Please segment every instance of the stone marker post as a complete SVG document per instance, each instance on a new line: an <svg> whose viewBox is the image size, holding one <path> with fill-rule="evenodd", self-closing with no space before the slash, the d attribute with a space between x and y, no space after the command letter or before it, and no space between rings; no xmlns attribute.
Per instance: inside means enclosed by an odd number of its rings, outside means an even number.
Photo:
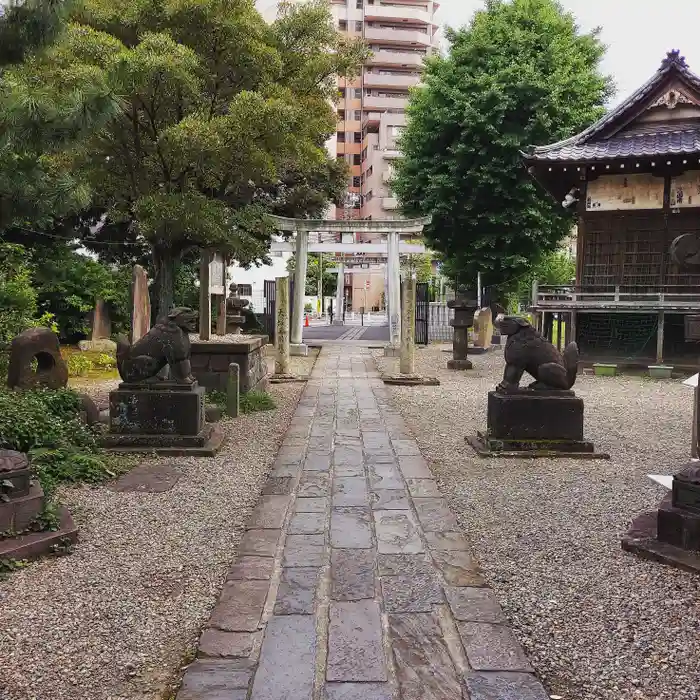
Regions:
<svg viewBox="0 0 700 700"><path fill-rule="evenodd" d="M388 289L387 300L389 312L390 342L385 349L385 356L395 356L399 349L402 335L401 331L400 288L400 271L399 238L398 232L390 232L387 237L387 249Z"/></svg>
<svg viewBox="0 0 700 700"><path fill-rule="evenodd" d="M208 341L211 336L211 309L210 286L210 272L211 252L208 250L204 250L201 257L199 278L200 284L199 313L199 336L201 341Z"/></svg>
<svg viewBox="0 0 700 700"><path fill-rule="evenodd" d="M289 333L289 277L278 277L276 280L276 296L275 307L276 321L275 334L276 350L275 375L288 375L290 372L290 349L289 344L290 340Z"/></svg>
<svg viewBox="0 0 700 700"><path fill-rule="evenodd" d="M344 295L345 275L344 263L338 263L336 267L337 271L336 291L335 300L335 306L334 317L332 320L332 325L344 325L343 314Z"/></svg>
<svg viewBox="0 0 700 700"><path fill-rule="evenodd" d="M238 363L230 363L228 371L227 390L227 412L229 416L233 418L238 417L240 410L240 369Z"/></svg>
<svg viewBox="0 0 700 700"><path fill-rule="evenodd" d="M408 278L403 281L402 286L402 291L403 305L401 311L402 315L401 326L400 374L405 375L413 375L415 372L415 327L416 305L416 281L412 278Z"/></svg>
<svg viewBox="0 0 700 700"><path fill-rule="evenodd" d="M146 272L143 267L139 265L133 266L131 289L131 332L130 339L132 344L147 334L151 327L151 306L148 285L148 280Z"/></svg>
<svg viewBox="0 0 700 700"><path fill-rule="evenodd" d="M91 325L91 333L90 340L93 341L110 338L111 332L111 322L108 309L103 299L97 298L95 304L92 314Z"/></svg>
<svg viewBox="0 0 700 700"><path fill-rule="evenodd" d="M308 355L308 348L303 342L304 305L308 260L308 243L309 233L305 231L297 231L296 238L296 252L294 286L294 294L292 315L291 338L290 352L294 355L304 356Z"/></svg>

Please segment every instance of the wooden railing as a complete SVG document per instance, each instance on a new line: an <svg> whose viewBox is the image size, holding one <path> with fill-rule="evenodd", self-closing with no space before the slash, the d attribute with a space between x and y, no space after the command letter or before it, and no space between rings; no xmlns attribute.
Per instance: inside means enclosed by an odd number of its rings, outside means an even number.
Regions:
<svg viewBox="0 0 700 700"><path fill-rule="evenodd" d="M636 286L618 286L592 285L584 286L562 285L540 285L534 283L532 293L534 307L539 309L576 308L658 308L700 309L700 287L696 292L688 291L688 286L669 285L652 288Z"/></svg>

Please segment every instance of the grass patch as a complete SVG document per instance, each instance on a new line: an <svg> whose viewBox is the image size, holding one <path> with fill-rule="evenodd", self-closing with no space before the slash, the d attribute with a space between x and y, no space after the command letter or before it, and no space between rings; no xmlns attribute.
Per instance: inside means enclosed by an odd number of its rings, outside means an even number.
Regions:
<svg viewBox="0 0 700 700"><path fill-rule="evenodd" d="M241 414L249 414L264 411L273 410L277 407L273 397L265 391L253 390L241 395L239 400ZM207 402L220 408L225 415L226 413L227 396L225 392L219 391L212 391L206 395Z"/></svg>
<svg viewBox="0 0 700 700"><path fill-rule="evenodd" d="M107 353L95 351L82 351L78 348L70 346L61 346L61 353L67 365L70 379L97 381L111 380L119 378L115 357Z"/></svg>

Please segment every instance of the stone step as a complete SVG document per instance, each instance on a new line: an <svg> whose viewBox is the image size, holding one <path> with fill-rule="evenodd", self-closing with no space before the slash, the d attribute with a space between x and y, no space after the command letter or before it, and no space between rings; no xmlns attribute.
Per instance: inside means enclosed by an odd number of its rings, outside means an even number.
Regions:
<svg viewBox="0 0 700 700"><path fill-rule="evenodd" d="M10 531L19 532L25 529L37 515L41 512L44 502L44 495L41 486L37 483L30 485L28 494L4 503L0 503L0 532L6 532Z"/></svg>
<svg viewBox="0 0 700 700"><path fill-rule="evenodd" d="M75 543L78 538L78 530L68 510L62 507L59 510L59 528L55 531L45 531L33 533L17 537L0 540L0 559L10 559L19 560L35 558L50 553L53 547L63 547Z"/></svg>

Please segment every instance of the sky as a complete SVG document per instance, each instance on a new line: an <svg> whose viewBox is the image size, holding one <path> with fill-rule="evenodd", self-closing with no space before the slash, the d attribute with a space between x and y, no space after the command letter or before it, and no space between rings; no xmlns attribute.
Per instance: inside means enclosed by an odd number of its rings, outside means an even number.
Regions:
<svg viewBox="0 0 700 700"><path fill-rule="evenodd" d="M602 41L609 47L602 67L605 73L613 76L618 91L611 101L610 106L614 106L643 84L658 68L667 51L679 48L691 69L700 75L700 42L697 37L700 26L700 0L676 0L668 3L657 0L560 0L565 9L573 13L582 29L587 30L602 26ZM483 0L440 0L439 21L454 28L468 23L475 10L483 8Z"/></svg>

